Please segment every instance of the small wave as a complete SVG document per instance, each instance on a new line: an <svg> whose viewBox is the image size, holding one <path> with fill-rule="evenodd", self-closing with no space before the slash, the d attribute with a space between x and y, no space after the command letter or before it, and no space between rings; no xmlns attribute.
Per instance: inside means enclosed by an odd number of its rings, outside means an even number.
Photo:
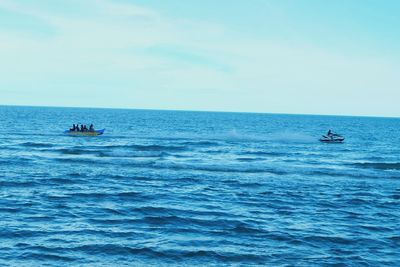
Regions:
<svg viewBox="0 0 400 267"><path fill-rule="evenodd" d="M50 216L42 216L38 215L40 216L29 216L24 218L24 221L29 222L49 222L55 219L54 217Z"/></svg>
<svg viewBox="0 0 400 267"><path fill-rule="evenodd" d="M72 149L67 149L49 150L47 151L54 152L58 152L63 155L79 156L84 155L101 158L160 158L169 156L172 154L162 151L118 151L120 150L114 151L104 151L98 150L100 151L84 149L70 148Z"/></svg>
<svg viewBox="0 0 400 267"><path fill-rule="evenodd" d="M50 261L48 260L55 261L72 262L76 260L75 258L64 256L46 253L38 253L26 252L21 255L20 258L26 260L45 261Z"/></svg>
<svg viewBox="0 0 400 267"><path fill-rule="evenodd" d="M198 146L203 147L218 146L219 144L218 142L208 141L186 141L188 142L184 142L183 145Z"/></svg>
<svg viewBox="0 0 400 267"><path fill-rule="evenodd" d="M76 148L71 148L69 149L62 149L58 150L61 154L70 155L77 155L92 154L96 154L96 151L82 149Z"/></svg>
<svg viewBox="0 0 400 267"><path fill-rule="evenodd" d="M115 194L119 197L126 198L133 198L131 197L135 198L138 197L142 195L143 194L139 192L130 191L126 192L123 192Z"/></svg>
<svg viewBox="0 0 400 267"><path fill-rule="evenodd" d="M264 185L263 184L256 182L243 182L231 179L227 179L229 180L223 180L222 183L232 185L237 186L241 188L243 187L243 188L247 187L248 188L260 188ZM239 192L241 193L237 193L237 195L247 195L247 193L245 193Z"/></svg>
<svg viewBox="0 0 400 267"><path fill-rule="evenodd" d="M227 229L232 225L236 225L241 222L237 220L224 218L225 219L204 219L196 218L192 216L190 217L186 217L174 215L152 216L149 215L143 218L142 221L144 223L158 226L165 225L185 225L193 227L206 227L218 229Z"/></svg>
<svg viewBox="0 0 400 267"><path fill-rule="evenodd" d="M38 184L32 181L20 181L22 182L14 181L0 181L0 187L32 187L37 185Z"/></svg>
<svg viewBox="0 0 400 267"><path fill-rule="evenodd" d="M347 238L343 237L327 236L309 236L304 238L304 240L308 242L312 242L323 243L323 244L327 243L345 245L349 245L354 243L357 241Z"/></svg>
<svg viewBox="0 0 400 267"><path fill-rule="evenodd" d="M23 209L17 208L13 208L1 207L0 209L0 213L17 213L21 211Z"/></svg>
<svg viewBox="0 0 400 267"><path fill-rule="evenodd" d="M391 196L391 198L396 200L400 200L400 194L395 194Z"/></svg>
<svg viewBox="0 0 400 267"><path fill-rule="evenodd" d="M75 177L84 178L88 177L88 174L81 172L70 172L72 173L68 173L67 176L71 177Z"/></svg>
<svg viewBox="0 0 400 267"><path fill-rule="evenodd" d="M124 151L126 152L120 151L112 151L110 152L103 152L98 154L99 157L121 158L161 158L166 157L172 155L168 153L161 151Z"/></svg>
<svg viewBox="0 0 400 267"><path fill-rule="evenodd" d="M146 145L142 144L136 144L126 143L128 144L108 145L87 146L87 148L100 151L101 150L125 149L132 149L140 151L182 151L186 150L186 146L174 145L164 145L150 144Z"/></svg>
<svg viewBox="0 0 400 267"><path fill-rule="evenodd" d="M47 149L46 152L54 152L59 153L65 155L93 155L99 157L161 157L170 155L169 152L179 152L184 151L188 148L186 146L172 145L138 145L117 145L95 146L75 147L70 148L52 149Z"/></svg>
<svg viewBox="0 0 400 267"><path fill-rule="evenodd" d="M353 172L336 170L336 169L321 168L319 169L306 171L302 173L304 174L315 177L325 176L334 177L340 177L344 178L345 177L349 178L362 179L375 179L378 177L375 175L371 174L367 174L360 172ZM388 177L386 178L390 178L392 177Z"/></svg>
<svg viewBox="0 0 400 267"><path fill-rule="evenodd" d="M182 170L193 171L218 172L225 173L246 173L250 174L261 173L268 173L278 175L283 175L288 173L282 170L265 166L258 164L242 163L221 165L211 164L196 164L172 162L167 162L152 160L135 160L131 159L123 161L122 159L117 162L113 161L105 161L98 158L56 158L54 160L70 164L81 164L104 165L113 165L134 167L141 168L147 168L157 170L173 170L178 171Z"/></svg>
<svg viewBox="0 0 400 267"><path fill-rule="evenodd" d="M130 159L125 160L121 159L117 161L114 161L104 160L104 158L88 158L84 157L86 158L57 158L53 159L53 160L66 164L78 164L85 165L89 164L99 166L122 166L129 167L148 168L152 168L154 165L155 160L139 160L137 161Z"/></svg>
<svg viewBox="0 0 400 267"><path fill-rule="evenodd" d="M183 253L182 253L181 257L198 258L209 258L224 262L242 262L240 263L249 262L261 264L266 260L263 256L245 253L239 253L241 254L229 252L221 253L215 251L207 250L200 250L198 251L191 251Z"/></svg>
<svg viewBox="0 0 400 267"><path fill-rule="evenodd" d="M49 183L54 184L58 184L62 185L69 184L73 184L82 183L83 180L81 179L75 179L59 178L52 178L48 180Z"/></svg>
<svg viewBox="0 0 400 267"><path fill-rule="evenodd" d="M227 262L248 262L248 261L261 263L265 260L264 257L252 254L244 253L220 252L209 250L198 250L194 251L188 250L176 250L178 249L164 250L160 251L152 248L142 247L133 247L114 244L92 244L71 248L67 248L64 250L87 253L87 254L118 255L124 255L128 256L137 255L144 257L164 259L179 260L191 258L194 259L209 259Z"/></svg>
<svg viewBox="0 0 400 267"><path fill-rule="evenodd" d="M245 164L233 165L216 165L186 164L162 164L158 163L153 165L152 168L168 169L175 170L188 170L199 171L231 173L268 173L280 175L287 173L276 169L267 168L262 166L252 166L248 164L244 165Z"/></svg>
<svg viewBox="0 0 400 267"><path fill-rule="evenodd" d="M167 255L161 252L148 248L136 248L127 246L112 244L92 244L90 245L85 245L77 247L72 248L69 250L84 252L84 253L93 254L119 255L125 255L129 256L134 255L138 255L156 257L167 257Z"/></svg>
<svg viewBox="0 0 400 267"><path fill-rule="evenodd" d="M175 146L157 145L131 145L130 147L140 151L185 151L187 148L184 146Z"/></svg>
<svg viewBox="0 0 400 267"><path fill-rule="evenodd" d="M249 234L253 235L258 234L263 234L267 232L261 229L257 229L250 226L242 223L233 228L232 231L241 234Z"/></svg>
<svg viewBox="0 0 400 267"><path fill-rule="evenodd" d="M10 240L14 238L26 238L35 237L44 236L48 235L48 232L44 231L36 230L0 230L0 236L3 238L9 238Z"/></svg>
<svg viewBox="0 0 400 267"><path fill-rule="evenodd" d="M400 246L400 235L396 235L398 236L393 236L386 238L397 245L395 246Z"/></svg>
<svg viewBox="0 0 400 267"><path fill-rule="evenodd" d="M72 197L85 198L85 199L88 198L103 199L112 195L109 195L111 194L100 192L93 192L91 193L76 193L70 194L68 195Z"/></svg>
<svg viewBox="0 0 400 267"><path fill-rule="evenodd" d="M108 208L102 208L102 211L115 215L125 215L125 213L116 209Z"/></svg>
<svg viewBox="0 0 400 267"><path fill-rule="evenodd" d="M370 204L370 201L360 198L352 198L348 200L347 203L351 205L349 206L361 206Z"/></svg>
<svg viewBox="0 0 400 267"><path fill-rule="evenodd" d="M100 192L78 193L68 194L69 197L74 198L78 198L84 200L90 200L94 199L103 200L112 198L129 199L143 199L147 197L142 194L143 193L131 191L126 191L128 192Z"/></svg>
<svg viewBox="0 0 400 267"><path fill-rule="evenodd" d="M238 154L240 155L248 155L261 156L276 157L285 156L288 154L286 153L280 152L276 152L258 151L248 151L244 152Z"/></svg>
<svg viewBox="0 0 400 267"><path fill-rule="evenodd" d="M396 162L397 163L385 163L371 162L368 162L364 163L356 163L350 164L357 167L373 169L384 170L400 170L400 163Z"/></svg>
<svg viewBox="0 0 400 267"><path fill-rule="evenodd" d="M26 142L21 144L19 145L21 146L26 147L43 148L47 148L52 147L55 145L48 143L42 143L30 142Z"/></svg>
<svg viewBox="0 0 400 267"><path fill-rule="evenodd" d="M178 213L183 212L180 210L169 208L160 207L152 206L145 206L143 207L139 207L134 209L135 212L138 212L144 214L171 214L171 211L179 211Z"/></svg>
<svg viewBox="0 0 400 267"><path fill-rule="evenodd" d="M239 157L241 158L237 158L237 160L243 162L248 162L259 161L266 160L263 158L251 158Z"/></svg>
<svg viewBox="0 0 400 267"><path fill-rule="evenodd" d="M102 225L129 225L138 223L138 220L136 219L99 219L89 218L88 221L93 224Z"/></svg>
<svg viewBox="0 0 400 267"><path fill-rule="evenodd" d="M12 158L0 159L0 165L7 165L9 166L16 165L14 166L23 165L25 166L33 164L34 158L32 157L29 158L25 157L14 157Z"/></svg>
<svg viewBox="0 0 400 267"><path fill-rule="evenodd" d="M361 225L360 227L365 229L369 231L378 232L389 232L393 229L387 227L374 225Z"/></svg>
<svg viewBox="0 0 400 267"><path fill-rule="evenodd" d="M99 164L102 162L98 162L92 159L80 158L54 158L56 159L52 159L61 163L72 164Z"/></svg>

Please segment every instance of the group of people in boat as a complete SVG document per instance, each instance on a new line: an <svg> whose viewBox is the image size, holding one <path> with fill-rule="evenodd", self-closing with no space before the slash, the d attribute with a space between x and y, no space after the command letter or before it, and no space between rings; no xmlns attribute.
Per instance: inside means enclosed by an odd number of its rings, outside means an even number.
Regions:
<svg viewBox="0 0 400 267"><path fill-rule="evenodd" d="M88 129L87 126L83 124L82 123L79 127L79 124L73 124L73 127L69 129L71 130L69 131L76 132L95 132L95 130L93 124L90 125Z"/></svg>

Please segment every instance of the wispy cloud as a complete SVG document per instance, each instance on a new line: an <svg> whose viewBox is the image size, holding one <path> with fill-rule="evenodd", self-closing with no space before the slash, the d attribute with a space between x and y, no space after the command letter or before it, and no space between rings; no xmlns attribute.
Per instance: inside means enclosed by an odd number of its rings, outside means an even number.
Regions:
<svg viewBox="0 0 400 267"><path fill-rule="evenodd" d="M4 76L0 86L6 90L32 90L31 101L35 102L35 92L51 102L57 94L62 95L66 105L125 106L145 108L157 107L172 108L269 111L282 112L315 112L334 113L339 103L347 113L354 109L353 99L357 96L364 101L360 106L368 107L373 102L363 97L363 92L371 98L381 98L391 104L392 84L400 84L399 65L394 61L371 57L356 56L346 52L338 53L310 42L287 42L267 35L249 36L225 24L171 16L157 10L126 2L118 2L110 0L84 0L27 2L20 0L0 0L0 12L7 12L7 17L0 17L1 25L11 25L19 20L19 29L9 26L0 28L0 70ZM83 90L86 95L96 95L96 99L81 98L78 103L72 99L78 99ZM18 103L17 99L3 97L3 101ZM378 88L386 87L387 95L382 95Z"/></svg>

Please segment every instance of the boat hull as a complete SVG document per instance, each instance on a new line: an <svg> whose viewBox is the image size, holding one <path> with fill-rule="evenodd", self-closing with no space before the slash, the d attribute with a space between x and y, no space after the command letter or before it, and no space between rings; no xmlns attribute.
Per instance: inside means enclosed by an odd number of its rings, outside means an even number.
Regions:
<svg viewBox="0 0 400 267"><path fill-rule="evenodd" d="M325 143L340 143L344 142L345 139L343 138L344 139L329 140L323 139L318 140Z"/></svg>
<svg viewBox="0 0 400 267"><path fill-rule="evenodd" d="M330 137L328 136L323 135L319 140L320 141L326 143L342 143L345 139L345 138L339 135L335 135Z"/></svg>
<svg viewBox="0 0 400 267"><path fill-rule="evenodd" d="M98 136L103 134L105 130L106 129L101 129L103 130L98 130L91 132L84 132L74 131L66 130L64 133L71 136Z"/></svg>

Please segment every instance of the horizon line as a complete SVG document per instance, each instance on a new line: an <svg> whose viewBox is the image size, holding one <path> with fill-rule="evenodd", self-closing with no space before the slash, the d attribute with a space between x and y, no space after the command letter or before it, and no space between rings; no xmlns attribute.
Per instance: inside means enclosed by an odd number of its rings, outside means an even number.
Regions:
<svg viewBox="0 0 400 267"><path fill-rule="evenodd" d="M65 108L74 109L72 108L81 109L104 109L127 110L134 110L157 111L165 111L188 112L221 113L255 114L278 115L289 115L312 116L320 116L343 117L354 117L377 118L400 119L400 116L394 116L372 115L360 115L338 114L326 114L304 113L296 113L274 112L268 112L246 111L241 111L219 110L201 110L179 109L175 109L153 108L144 108L122 107L109 107L95 106L91 107L85 106L62 106L40 105L29 105L7 104L0 104L0 107L24 107L41 108L39 107L46 108Z"/></svg>

